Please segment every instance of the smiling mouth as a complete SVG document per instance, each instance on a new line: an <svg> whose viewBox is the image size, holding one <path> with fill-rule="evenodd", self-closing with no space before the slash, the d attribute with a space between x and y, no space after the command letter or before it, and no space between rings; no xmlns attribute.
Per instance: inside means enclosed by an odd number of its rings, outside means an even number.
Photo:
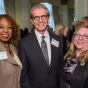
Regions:
<svg viewBox="0 0 88 88"><path fill-rule="evenodd" d="M9 37L9 35L8 34L4 34L3 36L2 34L3 38L8 39Z"/></svg>
<svg viewBox="0 0 88 88"><path fill-rule="evenodd" d="M81 42L78 42L78 45L83 45L85 43Z"/></svg>

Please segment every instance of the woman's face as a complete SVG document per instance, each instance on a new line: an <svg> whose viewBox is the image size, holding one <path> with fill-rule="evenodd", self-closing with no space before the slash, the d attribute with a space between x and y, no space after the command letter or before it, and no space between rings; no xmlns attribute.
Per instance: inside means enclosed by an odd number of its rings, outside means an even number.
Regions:
<svg viewBox="0 0 88 88"><path fill-rule="evenodd" d="M80 28L74 36L74 43L77 50L84 51L88 49L88 28L81 28L81 30Z"/></svg>
<svg viewBox="0 0 88 88"><path fill-rule="evenodd" d="M11 38L12 36L12 27L7 21L5 18L2 18L0 21L0 41L4 42L8 42Z"/></svg>
<svg viewBox="0 0 88 88"><path fill-rule="evenodd" d="M63 34L64 36L64 28L62 29L60 29L58 33L59 34L62 36Z"/></svg>

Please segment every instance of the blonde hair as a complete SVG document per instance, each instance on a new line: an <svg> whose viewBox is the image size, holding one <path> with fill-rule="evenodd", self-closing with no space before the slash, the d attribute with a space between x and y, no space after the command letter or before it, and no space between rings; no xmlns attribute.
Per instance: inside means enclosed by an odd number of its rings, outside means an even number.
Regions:
<svg viewBox="0 0 88 88"><path fill-rule="evenodd" d="M56 35L60 35L60 30L62 30L65 26L61 24L57 24L55 28L55 33Z"/></svg>
<svg viewBox="0 0 88 88"><path fill-rule="evenodd" d="M76 49L74 43L74 34L75 34L82 28L88 28L88 27L84 26L79 26L75 31L73 35L71 43L68 51L64 57L64 60L70 60L74 58L75 57L76 57L75 51ZM79 57L78 58L80 63L86 63L84 62L88 61L88 50L87 50L83 52L79 55Z"/></svg>

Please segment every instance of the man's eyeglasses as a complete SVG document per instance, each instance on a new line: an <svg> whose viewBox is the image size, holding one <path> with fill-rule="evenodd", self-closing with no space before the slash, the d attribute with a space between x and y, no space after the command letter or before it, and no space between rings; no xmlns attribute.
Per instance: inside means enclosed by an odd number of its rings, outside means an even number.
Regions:
<svg viewBox="0 0 88 88"><path fill-rule="evenodd" d="M74 34L74 37L79 38L80 36L84 39L88 39L88 35L86 35Z"/></svg>
<svg viewBox="0 0 88 88"><path fill-rule="evenodd" d="M50 15L44 15L40 16L36 16L31 18L35 20L37 21L41 18L43 20L44 20Z"/></svg>

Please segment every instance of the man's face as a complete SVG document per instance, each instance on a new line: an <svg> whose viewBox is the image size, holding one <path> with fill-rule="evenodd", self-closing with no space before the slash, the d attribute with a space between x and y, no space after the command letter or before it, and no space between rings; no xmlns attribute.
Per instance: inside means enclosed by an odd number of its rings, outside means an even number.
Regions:
<svg viewBox="0 0 88 88"><path fill-rule="evenodd" d="M83 21L82 22L84 26L88 26L88 22L85 18L81 20Z"/></svg>
<svg viewBox="0 0 88 88"><path fill-rule="evenodd" d="M34 9L32 13L33 13L33 17L31 21L32 21L32 23L35 27L36 30L41 33L44 33L48 24L49 20L49 16L47 14L46 10L43 8L38 8Z"/></svg>

